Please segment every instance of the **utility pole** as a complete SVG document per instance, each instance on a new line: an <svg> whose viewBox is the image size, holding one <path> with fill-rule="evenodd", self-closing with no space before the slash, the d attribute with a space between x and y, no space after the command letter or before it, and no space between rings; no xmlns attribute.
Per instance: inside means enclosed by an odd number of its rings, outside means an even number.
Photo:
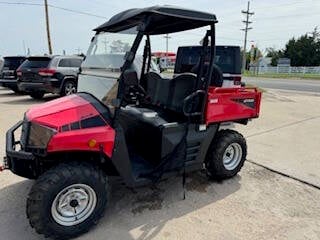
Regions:
<svg viewBox="0 0 320 240"><path fill-rule="evenodd" d="M50 35L49 22L48 7L48 5L47 0L44 0L45 11L46 23L47 38L48 42L48 46L49 54L52 55L52 50L51 39Z"/></svg>
<svg viewBox="0 0 320 240"><path fill-rule="evenodd" d="M165 34L167 35L163 37L166 38L166 57L168 57L168 42L171 37L170 38L169 34Z"/></svg>
<svg viewBox="0 0 320 240"><path fill-rule="evenodd" d="M246 15L246 20L243 21L244 24L245 22L245 28L240 30L245 32L244 42L243 53L242 67L242 71L244 72L246 68L246 55L247 39L247 35L248 31L252 29L252 27L249 27L249 24L253 23L249 21L249 16L250 18L253 14L254 16L254 12L250 12L250 1L248 1L247 8L247 10L242 10L242 13Z"/></svg>

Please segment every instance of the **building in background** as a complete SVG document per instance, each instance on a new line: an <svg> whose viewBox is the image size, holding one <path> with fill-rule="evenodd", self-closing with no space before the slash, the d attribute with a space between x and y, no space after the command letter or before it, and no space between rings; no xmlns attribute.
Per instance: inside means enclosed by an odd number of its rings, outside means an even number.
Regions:
<svg viewBox="0 0 320 240"><path fill-rule="evenodd" d="M279 58L277 66L280 67L290 67L291 65L291 59L287 58Z"/></svg>
<svg viewBox="0 0 320 240"><path fill-rule="evenodd" d="M173 69L175 64L176 58L176 53L172 52L163 52L159 51L157 52L153 52L152 55L153 58L158 66L159 66L160 70Z"/></svg>
<svg viewBox="0 0 320 240"><path fill-rule="evenodd" d="M263 57L259 59L258 62L258 66L262 68L271 67L271 63L272 59L271 57Z"/></svg>

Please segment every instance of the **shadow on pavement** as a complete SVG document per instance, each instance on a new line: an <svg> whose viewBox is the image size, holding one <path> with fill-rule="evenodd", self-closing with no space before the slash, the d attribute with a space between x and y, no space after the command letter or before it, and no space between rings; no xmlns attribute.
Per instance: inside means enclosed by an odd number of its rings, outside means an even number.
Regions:
<svg viewBox="0 0 320 240"><path fill-rule="evenodd" d="M23 96L23 94L17 93L16 93L12 91L7 90L7 91L0 92L0 97L4 97L17 96Z"/></svg>
<svg viewBox="0 0 320 240"><path fill-rule="evenodd" d="M210 182L204 174L197 172L188 175L186 187L186 199L183 201L183 194L182 181L181 177L175 177L159 183L156 187L148 187L131 190L120 184L113 184L112 188L111 201L107 209L104 217L94 229L87 234L79 238L79 240L91 239L100 240L110 239L133 240L149 240L160 234L159 239L172 239L169 232L161 232L165 225L172 220L177 219L227 197L240 189L240 175L233 178L222 183Z"/></svg>
<svg viewBox="0 0 320 240"><path fill-rule="evenodd" d="M111 239L131 240L135 239L140 240L149 240L158 235L168 221L178 218L204 207L226 197L235 192L240 188L240 182L241 178L238 176L233 179L220 183L210 182L202 173L194 173L187 176L186 193L186 199L183 201L183 193L181 177L176 177L160 182L157 186L134 189L129 189L120 183L112 183L112 190L111 199L104 216L100 221L98 225L88 233L78 238L79 240L90 239L100 240ZM0 214L1 212L0 225L1 239L20 240L20 239L31 240L45 239L36 233L29 225L25 212L27 195L33 183L31 180L26 180L13 184L0 190ZM139 233L132 236L131 231L138 228ZM164 233L169 236L171 233Z"/></svg>
<svg viewBox="0 0 320 240"><path fill-rule="evenodd" d="M20 182L13 184L0 190L0 214L1 216L0 221L0 225L1 239L19 240L24 239L29 240L33 240L44 239L33 231L29 225L25 212L26 210L26 201L27 195L34 181L29 180L25 180Z"/></svg>

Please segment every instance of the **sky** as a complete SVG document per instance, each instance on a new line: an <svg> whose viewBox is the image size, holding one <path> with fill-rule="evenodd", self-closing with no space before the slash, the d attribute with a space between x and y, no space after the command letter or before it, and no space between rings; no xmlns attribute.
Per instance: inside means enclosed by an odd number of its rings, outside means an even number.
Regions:
<svg viewBox="0 0 320 240"><path fill-rule="evenodd" d="M216 42L220 45L232 45L243 46L244 34L240 29L245 26L241 21L245 19L241 11L246 9L248 0L166 0L120 0L48 0L48 3L54 6L92 14L98 16L91 16L67 11L60 9L49 7L50 26L53 49L54 54L62 54L64 49L67 54L73 54L79 51L86 53L90 40L95 33L91 30L105 22L115 14L125 9L167 4L214 13L218 20L216 36ZM318 25L320 26L320 0L271 0L267 1L257 0L251 0L251 9L255 14L250 18L252 30L248 32L248 48L253 44L264 50L270 46L281 50L289 39L312 31ZM42 0L0 0L0 56L13 55L22 55L26 53L26 49L30 49L32 55L48 53L45 24L45 14ZM178 46L198 44L204 33L204 28L171 35L169 42L169 51L176 51ZM159 35L152 46L152 51L166 51L166 39ZM37 5L16 5L7 3L31 3Z"/></svg>

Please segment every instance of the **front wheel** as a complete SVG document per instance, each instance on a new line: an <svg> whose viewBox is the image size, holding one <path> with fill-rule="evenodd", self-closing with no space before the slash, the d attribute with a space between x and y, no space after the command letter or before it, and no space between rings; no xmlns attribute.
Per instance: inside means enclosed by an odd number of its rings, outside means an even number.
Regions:
<svg viewBox="0 0 320 240"><path fill-rule="evenodd" d="M217 134L212 143L208 151L206 159L206 166L208 174L211 178L219 180L230 178L236 175L241 169L246 159L247 152L247 148L246 141L243 136L239 133L235 131L231 130L220 130Z"/></svg>
<svg viewBox="0 0 320 240"><path fill-rule="evenodd" d="M41 175L32 188L27 199L27 216L31 225L39 234L43 234L47 237L58 239L72 238L88 231L100 218L103 214L107 203L107 179L105 175L102 171L90 164L73 162L75 163L61 164L55 167Z"/></svg>

